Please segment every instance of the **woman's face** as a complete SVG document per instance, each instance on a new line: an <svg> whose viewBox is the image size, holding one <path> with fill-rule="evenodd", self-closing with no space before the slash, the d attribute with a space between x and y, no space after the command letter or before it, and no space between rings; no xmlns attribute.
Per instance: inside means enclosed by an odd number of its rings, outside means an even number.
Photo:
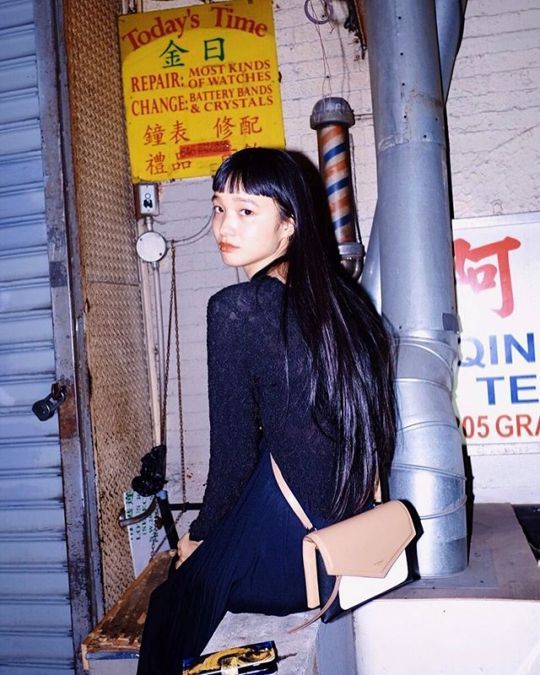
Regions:
<svg viewBox="0 0 540 675"><path fill-rule="evenodd" d="M288 247L289 237L293 232L293 225L290 219L283 219L275 201L268 197L249 194L241 191L231 193L223 192L215 193L213 197L213 232L225 264L235 267L243 267L249 279L274 259L284 254Z"/></svg>

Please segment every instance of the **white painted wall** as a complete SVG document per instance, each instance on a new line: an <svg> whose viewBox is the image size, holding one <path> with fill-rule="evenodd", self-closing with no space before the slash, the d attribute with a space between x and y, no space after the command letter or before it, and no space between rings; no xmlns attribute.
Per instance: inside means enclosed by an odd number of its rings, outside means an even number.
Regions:
<svg viewBox="0 0 540 675"><path fill-rule="evenodd" d="M540 181L538 175L540 160L540 7L536 0L468 0L463 40L456 63L447 106L450 144L454 214L457 219L538 211L540 206ZM540 438L537 443L482 446L470 446L469 451L473 474L475 499L480 502L505 501L516 503L540 503ZM540 316L531 324L540 327ZM536 412L528 409L519 412Z"/></svg>
<svg viewBox="0 0 540 675"><path fill-rule="evenodd" d="M464 38L456 66L448 104L455 217L461 217L540 210L540 192L537 174L540 133L540 9L536 0L469 0ZM316 138L308 123L313 104L323 95L344 96L353 108L357 121L351 132L359 219L363 237L368 236L376 198L376 179L368 63L360 59L359 47L343 26L343 2L333 2L339 24L316 26L306 19L303 0L275 1L274 8L287 148L301 150L316 161ZM197 241L177 247L178 287L181 311L183 404L189 477L188 497L193 500L202 496L208 453L208 433L206 389L205 309L210 294L238 280L236 271L223 267L209 232ZM540 475L540 444L524 459L519 454L489 455L476 454L472 457L477 501L540 501L536 485L532 486L531 474ZM154 226L168 238L181 240L203 229L209 216L210 179L194 179L164 185L161 190L161 215ZM179 497L175 479L178 471L178 417L171 402L168 418L171 491L173 499ZM144 1L144 11L194 4L193 0L170 2ZM170 255L161 263L164 305L168 304Z"/></svg>
<svg viewBox="0 0 540 675"><path fill-rule="evenodd" d="M538 211L540 206L540 182L538 178L540 139L540 7L537 0L468 0L464 36L456 64L448 102L448 115L452 164L453 199L456 218Z"/></svg>

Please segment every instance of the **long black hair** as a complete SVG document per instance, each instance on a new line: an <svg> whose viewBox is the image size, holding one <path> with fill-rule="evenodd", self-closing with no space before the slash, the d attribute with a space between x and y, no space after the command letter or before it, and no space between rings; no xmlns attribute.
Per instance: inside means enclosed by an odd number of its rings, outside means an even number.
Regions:
<svg viewBox="0 0 540 675"><path fill-rule="evenodd" d="M332 429L337 442L336 469L332 515L338 519L349 513L359 511L372 496L377 469L384 471L390 461L395 441L395 406L392 377L392 342L378 313L361 287L352 281L340 263L324 188L318 172L302 155L267 148L253 148L239 151L225 160L213 179L214 192L243 192L273 198L284 219L293 218L294 232L287 250L287 301L293 307L311 356L310 383L312 411L321 428Z"/></svg>

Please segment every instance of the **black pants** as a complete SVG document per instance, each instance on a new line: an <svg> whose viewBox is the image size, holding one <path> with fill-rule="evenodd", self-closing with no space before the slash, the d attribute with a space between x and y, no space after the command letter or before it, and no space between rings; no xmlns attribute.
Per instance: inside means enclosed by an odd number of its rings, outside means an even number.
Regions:
<svg viewBox="0 0 540 675"><path fill-rule="evenodd" d="M253 612L274 615L283 615L307 610L301 546L305 531L281 493L272 473L269 455L265 453L236 506L220 525L170 577L152 593L141 646L138 675L181 675L182 658L200 655L226 612Z"/></svg>

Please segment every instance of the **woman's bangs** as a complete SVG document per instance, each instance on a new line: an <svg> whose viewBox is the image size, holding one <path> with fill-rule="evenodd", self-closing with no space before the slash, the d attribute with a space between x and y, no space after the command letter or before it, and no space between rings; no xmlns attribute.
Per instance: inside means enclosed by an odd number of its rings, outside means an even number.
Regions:
<svg viewBox="0 0 540 675"><path fill-rule="evenodd" d="M213 191L215 192L230 193L243 191L243 183L242 172L237 168L230 167L230 170L227 170L229 167L224 163L215 175L213 181Z"/></svg>
<svg viewBox="0 0 540 675"><path fill-rule="evenodd" d="M277 203L284 217L294 216L294 189L291 185L294 181L294 174L297 170L292 161L283 151L264 148L252 148L241 150L227 158L222 164L215 175L213 181L213 191L218 192L235 193L239 192L271 198Z"/></svg>
<svg viewBox="0 0 540 675"><path fill-rule="evenodd" d="M260 172L250 167L233 166L229 167L222 165L221 169L216 174L213 183L213 188L214 192L223 192L230 193L243 192L254 195L274 198L275 189L269 179Z"/></svg>

